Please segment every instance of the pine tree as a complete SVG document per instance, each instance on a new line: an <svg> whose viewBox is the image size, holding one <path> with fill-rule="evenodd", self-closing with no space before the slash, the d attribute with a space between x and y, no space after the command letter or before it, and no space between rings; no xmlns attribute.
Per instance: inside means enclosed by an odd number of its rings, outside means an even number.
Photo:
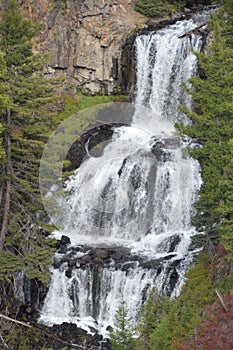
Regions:
<svg viewBox="0 0 233 350"><path fill-rule="evenodd" d="M222 13L223 14L222 18L224 31L222 33L224 36L226 40L226 41L232 49L233 43L233 22L232 20L233 16L233 12L232 1L230 0L223 0L224 7Z"/></svg>
<svg viewBox="0 0 233 350"><path fill-rule="evenodd" d="M208 48L208 53L197 53L199 64L203 72L202 78L197 76L191 79L192 85L190 92L192 96L194 111L183 108L185 112L192 121L192 125L186 126L179 125L178 128L182 133L190 136L195 139L201 144L201 148L195 148L189 151L191 155L199 160L202 168L202 173L203 183L200 193L200 199L196 205L197 214L193 221L200 230L204 230L211 238L215 242L221 241L227 249L229 253L233 253L233 235L232 224L233 216L232 187L233 165L232 143L233 131L233 48L226 34L230 23L232 23L232 10L229 12L223 7L216 16L212 18L210 25L213 32L213 42Z"/></svg>
<svg viewBox="0 0 233 350"><path fill-rule="evenodd" d="M151 335L154 331L158 320L159 308L160 298L156 293L155 291L152 291L147 301L143 307L142 310L141 315L141 319L140 323L138 327L140 334L140 338L142 341L143 345L143 349L148 350L149 350L150 337Z"/></svg>
<svg viewBox="0 0 233 350"><path fill-rule="evenodd" d="M168 298L166 297L162 297L158 305L159 315L156 323L155 324L155 328L150 337L150 349L157 350L169 350L171 347L172 338L172 334L174 323L174 311L175 303Z"/></svg>
<svg viewBox="0 0 233 350"><path fill-rule="evenodd" d="M43 77L42 70L44 59L40 56L32 53L32 39L38 31L38 27L28 20L22 12L16 0L2 0L3 11L0 26L0 50L3 54L0 63L4 66L3 73L0 77L0 89L4 86L5 99L0 105L0 121L3 129L2 142L5 158L1 163L0 198L1 203L0 218L0 251L6 250L3 256L12 260L12 255L20 257L19 268L23 266L30 277L37 277L41 280L48 279L47 269L52 260L51 257L54 250L51 246L51 242L45 239L42 219L43 209L40 199L38 184L39 163L44 144L51 129L55 124L56 120L50 110L52 88L49 81ZM9 275L12 270L9 266Z"/></svg>
<svg viewBox="0 0 233 350"><path fill-rule="evenodd" d="M122 302L119 308L116 313L115 318L115 325L114 323L115 328L116 329L111 332L110 337L111 349L114 350L134 350L133 330L131 326L131 320L128 316L128 311L124 301Z"/></svg>
<svg viewBox="0 0 233 350"><path fill-rule="evenodd" d="M8 98L5 92L6 89L5 84L0 81L0 109L4 108L6 107L8 102ZM6 71L6 63L4 59L4 56L2 52L0 52L0 79L3 79L5 75ZM3 162L5 154L2 143L3 141L2 137L3 133L3 126L1 122L0 124L0 164ZM1 198L1 193L0 196Z"/></svg>

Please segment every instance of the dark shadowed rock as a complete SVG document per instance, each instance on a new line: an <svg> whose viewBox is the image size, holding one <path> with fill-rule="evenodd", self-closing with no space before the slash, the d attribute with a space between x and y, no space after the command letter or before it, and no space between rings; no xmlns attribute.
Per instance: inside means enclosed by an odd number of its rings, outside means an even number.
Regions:
<svg viewBox="0 0 233 350"><path fill-rule="evenodd" d="M63 234L60 241L60 245L67 245L71 243L70 238L64 235Z"/></svg>
<svg viewBox="0 0 233 350"><path fill-rule="evenodd" d="M72 276L72 270L70 267L69 269L65 271L65 273L66 277L71 278Z"/></svg>

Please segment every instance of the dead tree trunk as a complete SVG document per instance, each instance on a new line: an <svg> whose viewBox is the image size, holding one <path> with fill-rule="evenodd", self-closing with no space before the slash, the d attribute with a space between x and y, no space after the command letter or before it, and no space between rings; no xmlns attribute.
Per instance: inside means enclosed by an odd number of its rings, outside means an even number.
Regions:
<svg viewBox="0 0 233 350"><path fill-rule="evenodd" d="M199 32L200 29L208 24L209 21L207 21L205 22L191 30L177 37L180 38L189 37L192 33L196 33Z"/></svg>

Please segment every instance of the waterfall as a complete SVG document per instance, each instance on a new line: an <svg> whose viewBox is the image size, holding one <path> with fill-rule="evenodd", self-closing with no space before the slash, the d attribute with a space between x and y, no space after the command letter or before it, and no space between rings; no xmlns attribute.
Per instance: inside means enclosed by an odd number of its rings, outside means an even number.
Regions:
<svg viewBox="0 0 233 350"><path fill-rule="evenodd" d="M156 32L137 36L135 43L137 62L137 85L135 103L135 113L131 125L115 128L111 141L105 147L101 157L89 156L81 165L67 183L67 204L68 210L64 210L62 234L70 237L72 243L66 253L58 252L55 258L59 263L53 268L50 286L41 312L40 321L48 325L72 322L90 331L93 327L104 333L109 325L113 325L114 315L122 300L126 302L131 317L136 321L142 306L152 290L172 296L177 294L183 282L185 270L192 258L191 237L196 233L190 222L193 208L201 182L198 163L188 157L184 151L187 142L176 136L174 123L178 121L189 122L179 109L182 104L190 107L190 98L182 86L196 71L196 59L190 48L199 51L202 44L202 36L193 34L180 40L178 36L194 28L199 24L192 19L178 22L174 25Z"/></svg>

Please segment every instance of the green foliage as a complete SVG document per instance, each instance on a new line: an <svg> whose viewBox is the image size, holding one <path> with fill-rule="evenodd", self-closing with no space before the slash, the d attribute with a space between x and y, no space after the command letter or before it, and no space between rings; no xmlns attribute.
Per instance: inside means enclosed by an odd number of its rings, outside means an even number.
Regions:
<svg viewBox="0 0 233 350"><path fill-rule="evenodd" d="M0 109L6 107L8 102L8 98L5 92L6 90L6 85L0 81ZM3 161L5 157L5 152L3 146L3 134L4 128L1 122L0 125L0 162L4 162ZM3 79L5 75L6 71L6 64L3 53L0 50L0 79Z"/></svg>
<svg viewBox="0 0 233 350"><path fill-rule="evenodd" d="M20 325L14 325L14 327L9 327L11 332L7 335L5 339L9 348L9 349L26 350L38 349L43 350L52 350L56 349L65 350L74 350L73 346L65 346L63 341L59 341L59 337L51 336L51 330L41 327L40 329L35 326L31 328L24 327Z"/></svg>
<svg viewBox="0 0 233 350"><path fill-rule="evenodd" d="M0 255L0 281L3 280L10 282L12 277L12 274L17 271L24 268L24 266L23 262L20 258L19 256L14 255L7 251L3 251Z"/></svg>
<svg viewBox="0 0 233 350"><path fill-rule="evenodd" d="M167 16L171 16L178 12L179 12L183 11L184 7L188 7L197 6L198 4L202 4L209 5L216 2L215 0L164 0L166 1L158 0L136 0L135 3L135 10L139 12L148 17L158 17L156 18ZM231 0L224 1L230 3Z"/></svg>
<svg viewBox="0 0 233 350"><path fill-rule="evenodd" d="M98 105L111 102L118 102L126 101L126 96L122 95L111 95L107 96L105 95L101 95L91 96L83 94L81 91L78 91L76 96L73 98L69 96L65 96L64 99L64 110L60 115L60 119L63 120L80 111L89 107L94 106L96 105L98 109Z"/></svg>
<svg viewBox="0 0 233 350"><path fill-rule="evenodd" d="M160 301L160 297L157 295L155 291L153 291L150 295L145 305L143 306L141 314L141 321L139 327L140 334L148 338L155 328L155 324L158 316L159 308L158 306Z"/></svg>
<svg viewBox="0 0 233 350"><path fill-rule="evenodd" d="M53 0L53 3L54 7L61 8L59 9L65 10L67 5L67 0Z"/></svg>
<svg viewBox="0 0 233 350"><path fill-rule="evenodd" d="M160 0L136 0L135 3L135 10L149 17L160 17L169 15L170 16L176 12L181 9L184 4L184 1L180 0L175 1L171 0L162 1Z"/></svg>
<svg viewBox="0 0 233 350"><path fill-rule="evenodd" d="M196 76L191 79L192 84L192 88L189 90L192 96L193 104L193 112L184 107L183 110L192 121L192 125L187 126L179 125L178 127L181 133L188 135L196 139L203 147L197 148L190 150L190 154L201 162L203 183L200 193L200 199L196 205L197 213L194 222L198 229L203 230L207 233L214 243L221 242L226 249L230 258L232 257L233 249L233 204L232 190L233 176L233 107L233 48L228 35L229 26L232 25L232 7L228 7L230 2L226 1L226 8L221 8L217 15L212 18L210 25L213 31L213 42L209 45L207 54L203 53L197 53L199 64L203 72L203 78Z"/></svg>
<svg viewBox="0 0 233 350"><path fill-rule="evenodd" d="M207 315L206 319L202 322L201 326L196 335L196 337L189 340L183 343L180 348L182 350L190 349L194 350L201 349L209 350L218 349L231 350L233 342L232 330L233 324L232 310L233 304L233 294L223 295L223 299L226 306L226 310L224 310L222 306L219 302L215 303L209 307L204 308Z"/></svg>
<svg viewBox="0 0 233 350"><path fill-rule="evenodd" d="M138 340L137 343L141 343L144 345L143 349L160 350L180 350L179 346L181 339L192 337L198 324L202 321L202 314L201 312L204 306L210 304L214 299L214 289L209 275L208 268L210 262L208 256L202 254L199 258L199 262L188 271L186 275L186 283L183 287L180 296L171 300L167 297L159 297L153 292L143 309L141 324L139 325L140 337L143 341Z"/></svg>
<svg viewBox="0 0 233 350"><path fill-rule="evenodd" d="M156 350L168 350L170 347L172 339L172 335L174 311L175 304L174 304L167 298L163 298L161 301L159 306L160 310L160 316L155 327L155 329L151 335L150 340L150 348Z"/></svg>
<svg viewBox="0 0 233 350"><path fill-rule="evenodd" d="M110 337L111 349L114 350L134 350L134 346L133 331L131 324L131 320L128 316L128 311L124 301L123 303L122 301L121 305L117 311L115 317L115 325L114 323L115 328L116 329L111 332Z"/></svg>
<svg viewBox="0 0 233 350"><path fill-rule="evenodd" d="M233 45L233 23L232 19L233 17L233 13L232 0L223 0L224 7L223 12L225 9L225 12L221 20L223 21L223 30L222 35L224 35L224 37L226 41L226 42L231 48Z"/></svg>
<svg viewBox="0 0 233 350"><path fill-rule="evenodd" d="M42 203L39 188L39 171L40 161L45 143L52 132L61 121L79 111L96 104L112 101L122 97L95 96L91 97L78 93L75 99L67 97L64 103L64 112L59 114L52 112L57 110L54 104L53 90L59 82L45 78L42 73L43 64L46 59L40 55L34 54L32 50L32 40L38 32L39 27L27 19L16 0L2 0L3 9L0 27L1 32L0 43L0 166L1 175L0 184L0 194L2 190L0 213L0 225L3 229L4 217L7 218L6 235L2 236L8 256L12 254L12 261L17 260L16 266L25 269L28 278L36 278L43 282L49 281L48 267L52 261L52 256L55 250L55 245L45 237L52 229L49 225L45 226L43 222L46 217ZM1 264L0 269L0 279L8 275L13 271L11 265ZM83 113L80 123L80 128L88 124L95 115L90 116ZM10 208L8 209L5 200L7 192L10 197ZM6 258L5 252L0 252L2 261ZM1 266L6 268L5 276ZM61 148L63 140L58 140Z"/></svg>
<svg viewBox="0 0 233 350"><path fill-rule="evenodd" d="M51 262L51 257L55 249L49 245L49 240L45 239L44 234L47 230L43 230L43 225L41 221L43 217L43 208L41 203L38 182L38 176L39 162L45 142L52 126L56 125L57 121L53 114L48 112L51 108L53 87L50 82L42 76L42 67L44 58L38 55L34 55L32 51L32 39L38 31L38 26L29 21L21 11L18 4L15 0L2 1L3 11L0 26L1 35L0 40L0 66L0 89L2 93L0 100L0 132L2 132L2 153L0 147L0 169L1 173L0 188L3 195L1 198L0 223L3 232L5 226L7 238L2 235L1 239L5 241L5 248L7 252L0 252L1 261L0 270L0 278L4 279L4 265L5 267L5 279L14 270L24 268L29 277L35 277L44 282L48 280L48 267ZM5 199L7 195L10 199L10 209ZM15 260L15 269L12 269L12 265ZM8 218L4 224L4 218ZM5 155L4 160L1 154Z"/></svg>

